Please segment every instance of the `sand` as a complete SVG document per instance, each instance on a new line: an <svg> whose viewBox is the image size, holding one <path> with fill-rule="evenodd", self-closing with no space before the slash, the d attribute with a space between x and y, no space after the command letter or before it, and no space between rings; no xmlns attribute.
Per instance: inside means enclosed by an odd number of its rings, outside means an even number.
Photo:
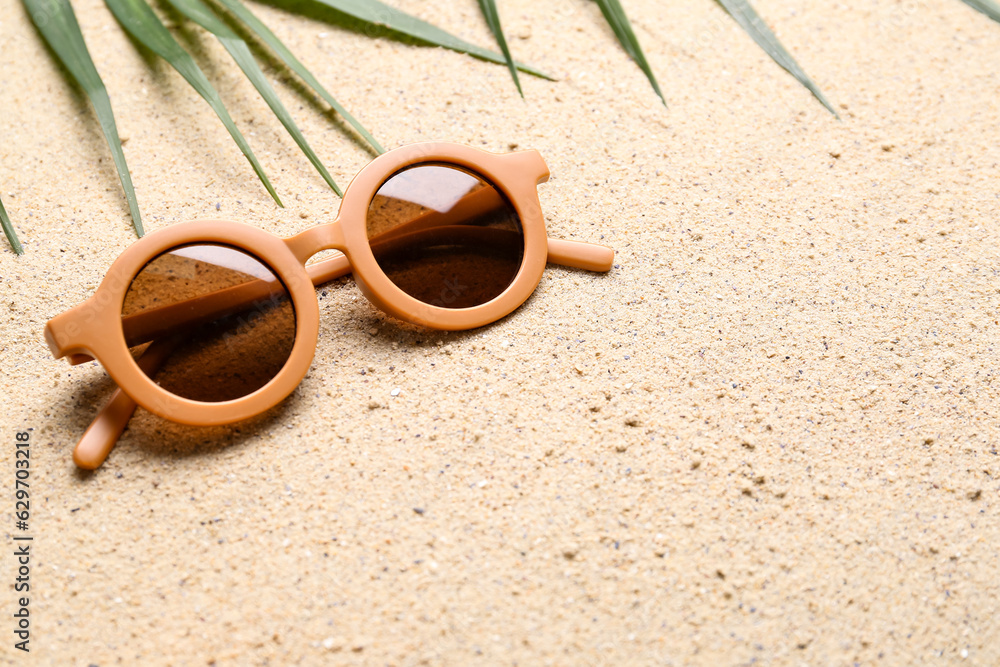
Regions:
<svg viewBox="0 0 1000 667"><path fill-rule="evenodd" d="M1000 460L998 456L1000 261L1000 26L957 1L754 4L839 111L838 121L760 50L715 2L625 2L670 106L665 109L590 2L505 0L500 7L516 56L556 76L556 83L525 76L522 102L505 68L439 49L415 46L254 5L254 9L388 148L433 138L504 152L514 147L541 150L553 175L539 190L550 236L611 244L618 254L608 275L549 266L534 296L508 318L479 330L448 334L399 323L372 307L348 277L319 290L321 329L313 367L294 395L262 417L226 427L187 428L140 411L105 465L92 474L74 468L71 448L113 387L100 366L52 360L41 335L45 321L91 295L112 261L136 239L106 145L85 96L68 85L17 1L6 0L2 14L0 192L27 252L0 251L3 476L13 490L15 432L32 428L31 660L38 664L783 664L1000 664ZM137 49L98 0L73 2L114 106L147 229L220 216L286 236L333 218L340 204L222 50L193 27L182 31L287 204L276 207L211 111L169 67ZM342 186L372 156L279 71L269 70L311 144ZM494 44L475 3L397 1L392 3L482 45ZM2 657L10 664L27 658L13 648L13 492L4 501Z"/></svg>

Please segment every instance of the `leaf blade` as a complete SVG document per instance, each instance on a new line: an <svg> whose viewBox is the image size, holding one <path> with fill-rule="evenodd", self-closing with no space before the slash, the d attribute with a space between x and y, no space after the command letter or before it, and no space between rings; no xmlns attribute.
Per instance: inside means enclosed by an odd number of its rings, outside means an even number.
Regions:
<svg viewBox="0 0 1000 667"><path fill-rule="evenodd" d="M377 0L314 0L328 7L376 27L384 27L428 43L471 55L481 59L501 64L506 62L502 55L463 40L429 23ZM544 79L553 80L552 77L528 65L516 63L517 69ZM288 9L281 0L277 0L275 4Z"/></svg>
<svg viewBox="0 0 1000 667"><path fill-rule="evenodd" d="M135 230L140 238L144 233L140 211L129 171L121 145L113 112L105 86L89 53L73 9L67 0L23 0L33 21L47 43L89 98L94 109L110 150L129 208Z"/></svg>
<svg viewBox="0 0 1000 667"><path fill-rule="evenodd" d="M604 16L627 54L635 61L646 76L654 90L666 107L666 101L657 81L636 37L629 21L619 0L596 0Z"/></svg>
<svg viewBox="0 0 1000 667"><path fill-rule="evenodd" d="M168 0L168 2L184 15L216 36L254 86L299 147L331 188L342 198L343 193L330 174L308 143L288 111L270 84L254 58L246 42L235 33L200 0Z"/></svg>
<svg viewBox="0 0 1000 667"><path fill-rule="evenodd" d="M511 55L501 24L495 0L479 0L480 7L487 23L494 35L500 47L505 59L509 70L519 93L523 99L524 95L518 75L516 66Z"/></svg>
<svg viewBox="0 0 1000 667"><path fill-rule="evenodd" d="M982 13L995 21L1000 22L1000 6L992 0L963 0L963 2L974 9Z"/></svg>
<svg viewBox="0 0 1000 667"><path fill-rule="evenodd" d="M322 98L353 127L380 154L386 151L362 124L340 104L270 29L239 0L217 0L263 41Z"/></svg>
<svg viewBox="0 0 1000 667"><path fill-rule="evenodd" d="M217 92L190 55L179 44L144 0L104 0L121 25L138 41L165 60L181 74L212 108L248 161L270 195L279 206L283 205L251 148L233 121Z"/></svg>
<svg viewBox="0 0 1000 667"><path fill-rule="evenodd" d="M840 117L816 85L779 41L771 29L766 25L761 17L746 0L716 0L727 12L776 63L788 72L812 93L814 97L836 117Z"/></svg>
<svg viewBox="0 0 1000 667"><path fill-rule="evenodd" d="M0 225L3 229L3 231L15 254L20 255L24 254L23 248L19 240L8 215L3 205L2 200L0 200Z"/></svg>

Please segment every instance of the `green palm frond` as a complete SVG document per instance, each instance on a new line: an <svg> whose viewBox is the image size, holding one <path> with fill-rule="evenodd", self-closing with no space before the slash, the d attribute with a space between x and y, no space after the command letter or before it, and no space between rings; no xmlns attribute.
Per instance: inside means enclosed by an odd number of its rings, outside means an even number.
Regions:
<svg viewBox="0 0 1000 667"><path fill-rule="evenodd" d="M354 18L374 28L386 28L394 32L409 36L423 42L471 55L481 59L501 64L506 62L504 56L465 41L431 24L376 0L315 0L322 4ZM531 66L515 62L517 69L541 78L552 80L552 77ZM277 6L284 6L283 0L273 0Z"/></svg>
<svg viewBox="0 0 1000 667"><path fill-rule="evenodd" d="M91 101L108 144L126 197L136 232L141 237L144 233L138 204L122 148L108 94L86 46L74 12L68 0L23 0L34 23L47 43Z"/></svg>
<svg viewBox="0 0 1000 667"><path fill-rule="evenodd" d="M834 116L839 118L837 113L818 88L779 41L775 35L749 3L747 0L717 0L720 4L771 58L779 65L791 74L815 96Z"/></svg>
<svg viewBox="0 0 1000 667"><path fill-rule="evenodd" d="M127 200L137 234L143 236L140 213L106 89L88 51L69 0L23 0L40 33L90 99L108 142ZM104 0L117 20L135 40L164 59L182 75L213 109L275 202L282 206L281 201L245 138L236 126L217 92L194 60L180 45L144 0ZM214 34L228 51L323 178L337 193L341 191L314 152L264 76L247 43L201 0L168 0L178 11ZM375 0L316 0L322 4L371 27L468 54L502 64L509 55L503 56L465 41L424 21ZM273 33L238 0L215 0L269 47L372 146L381 154L385 150L374 138L327 90ZM5 211L1 215L5 235L20 253L22 249ZM552 80L549 76L530 66L514 63L521 71Z"/></svg>
<svg viewBox="0 0 1000 667"><path fill-rule="evenodd" d="M171 64L210 105L250 163L261 181L276 203L283 207L277 194L245 139L236 126L215 89L192 58L179 44L144 0L105 0L107 5L120 23L135 39Z"/></svg>
<svg viewBox="0 0 1000 667"><path fill-rule="evenodd" d="M0 226L2 226L4 233L15 253L19 255L23 254L23 248L19 240L7 213L3 205L2 200L0 200Z"/></svg>
<svg viewBox="0 0 1000 667"><path fill-rule="evenodd" d="M310 87L336 111L380 154L386 151L365 128L340 104L333 97L311 73L262 21L255 16L240 0L217 0L231 13L275 52L286 65L300 76L305 82Z"/></svg>
<svg viewBox="0 0 1000 667"><path fill-rule="evenodd" d="M495 0L478 0L485 19L488 25L493 33L504 56L508 67L519 93L523 99L524 96L519 79L516 66L511 55L506 39L503 32Z"/></svg>
<svg viewBox="0 0 1000 667"><path fill-rule="evenodd" d="M596 0L603 14L625 51L638 65L647 77L656 93L660 98L664 105L666 105L665 99L649 64L645 57L629 21L619 0Z"/></svg>
<svg viewBox="0 0 1000 667"><path fill-rule="evenodd" d="M327 183L340 196L344 196L342 191L308 143L298 127L270 84L254 58L246 42L242 39L214 14L211 9L200 0L167 0L181 13L216 36L260 94L306 156Z"/></svg>
<svg viewBox="0 0 1000 667"><path fill-rule="evenodd" d="M319 173L337 194L342 192L309 144L265 76L251 48L268 48L380 154L385 150L362 124L348 112L271 30L239 0L166 0L171 6L218 38ZM22 0L36 27L69 74L88 96L109 146L137 234L142 237L143 228L137 200L120 141L108 93L90 55L69 0ZM438 46L507 66L519 93L524 97L518 71L551 80L544 72L513 60L500 20L496 0L478 0L485 20L494 35L501 54L476 45L378 0L315 0L311 6L333 10L335 23L361 25L369 35L382 34L397 38L410 38L421 44ZM274 200L282 205L265 172L207 77L144 0L104 0L118 21L135 40L169 62L211 106ZM715 0L769 56L811 92L835 117L837 112L747 0ZM663 103L667 104L620 0L594 0L626 53L636 62ZM1000 23L999 0L962 0L966 4ZM24 250L0 201L0 224L13 249L19 254ZM295 13L310 14L300 0L268 0L272 5Z"/></svg>
<svg viewBox="0 0 1000 667"><path fill-rule="evenodd" d="M1000 22L1000 6L992 0L963 0L966 4L994 20Z"/></svg>

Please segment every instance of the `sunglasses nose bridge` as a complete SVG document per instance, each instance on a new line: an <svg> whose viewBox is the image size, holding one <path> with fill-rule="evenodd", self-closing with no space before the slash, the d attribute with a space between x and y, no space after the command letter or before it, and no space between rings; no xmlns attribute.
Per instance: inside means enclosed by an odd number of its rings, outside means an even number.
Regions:
<svg viewBox="0 0 1000 667"><path fill-rule="evenodd" d="M345 250L346 242L339 218L333 222L310 228L294 236L284 239L286 245L303 265L310 257L321 251L329 249Z"/></svg>

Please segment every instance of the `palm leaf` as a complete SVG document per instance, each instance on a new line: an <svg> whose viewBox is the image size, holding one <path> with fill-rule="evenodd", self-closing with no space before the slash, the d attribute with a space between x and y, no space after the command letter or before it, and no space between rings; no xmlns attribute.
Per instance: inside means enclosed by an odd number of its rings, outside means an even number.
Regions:
<svg viewBox="0 0 1000 667"><path fill-rule="evenodd" d="M224 23L200 0L167 0L180 12L216 36L261 95L300 148L327 183L340 196L344 196L342 192L308 143L255 60L246 42L242 39Z"/></svg>
<svg viewBox="0 0 1000 667"><path fill-rule="evenodd" d="M751 6L747 0L717 0L720 4L771 58L779 65L791 74L811 92L835 117L839 118L838 114L816 86L781 43L755 10Z"/></svg>
<svg viewBox="0 0 1000 667"><path fill-rule="evenodd" d="M1 200L0 201L0 221L5 235L15 253L20 255L24 252L11 222Z"/></svg>
<svg viewBox="0 0 1000 667"><path fill-rule="evenodd" d="M994 20L1000 22L1000 6L991 0L963 0L966 4Z"/></svg>
<svg viewBox="0 0 1000 667"><path fill-rule="evenodd" d="M500 20L496 5L495 0L478 0L485 19L495 37L507 63L508 68L519 92L523 99L524 96L519 79L516 66L513 60L506 40L502 29Z"/></svg>
<svg viewBox="0 0 1000 667"><path fill-rule="evenodd" d="M504 56L465 41L431 24L376 0L317 0L315 1L374 27L384 27L396 32L415 38L421 41L471 55L481 59L501 64L505 63ZM520 63L515 63L516 67L520 70L538 77L553 80L550 76L530 66ZM271 0L280 7L285 5L284 0Z"/></svg>
<svg viewBox="0 0 1000 667"><path fill-rule="evenodd" d="M177 70L208 103L216 113L240 149L250 162L256 174L274 200L279 206L283 206L252 150L230 116L217 92L191 57L177 42L144 0L104 0L123 27L137 40L149 49L166 60Z"/></svg>
<svg viewBox="0 0 1000 667"><path fill-rule="evenodd" d="M666 102L650 66L643 53L629 21L619 0L596 0L602 12L627 54L636 62L647 77L656 93L665 106Z"/></svg>
<svg viewBox="0 0 1000 667"><path fill-rule="evenodd" d="M385 152L383 148L365 128L341 105L332 96L284 44L277 37L270 29L253 14L249 10L240 0L217 0L271 48L285 63L288 67L294 71L318 94L329 104L370 144L380 153Z"/></svg>
<svg viewBox="0 0 1000 667"><path fill-rule="evenodd" d="M32 20L43 37L81 88L85 91L93 106L110 149L128 204L135 230L140 237L144 234L140 213L131 178L125 159L107 91L86 46L74 12L68 0L23 0Z"/></svg>

